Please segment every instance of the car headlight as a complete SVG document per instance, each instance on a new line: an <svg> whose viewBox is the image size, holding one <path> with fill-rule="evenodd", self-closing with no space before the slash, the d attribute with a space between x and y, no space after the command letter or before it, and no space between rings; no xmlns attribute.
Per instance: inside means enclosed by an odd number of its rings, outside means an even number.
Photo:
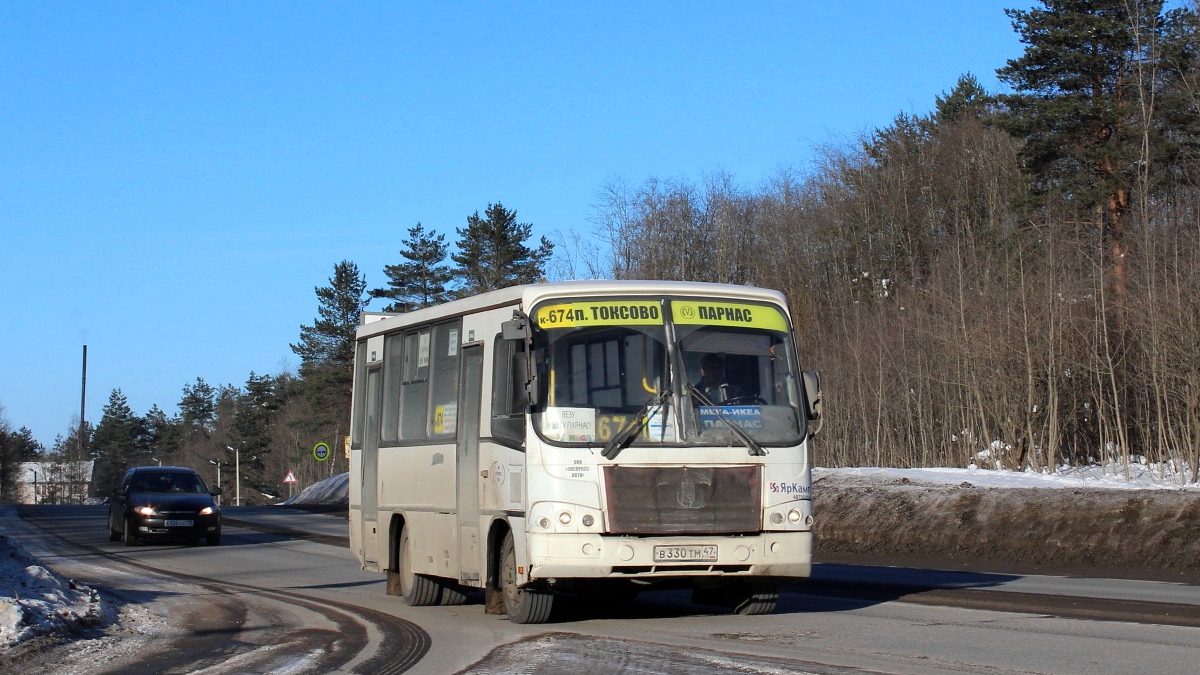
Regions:
<svg viewBox="0 0 1200 675"><path fill-rule="evenodd" d="M214 507L208 506L210 507L205 507L199 511L199 515L212 515L215 511Z"/></svg>
<svg viewBox="0 0 1200 675"><path fill-rule="evenodd" d="M140 506L133 509L135 513L145 516L157 516L158 512L154 508L150 506Z"/></svg>

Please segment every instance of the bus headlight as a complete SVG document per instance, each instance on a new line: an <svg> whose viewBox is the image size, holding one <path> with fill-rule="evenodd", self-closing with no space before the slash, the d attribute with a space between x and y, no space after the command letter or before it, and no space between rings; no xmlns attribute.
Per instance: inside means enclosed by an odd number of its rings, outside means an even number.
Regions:
<svg viewBox="0 0 1200 675"><path fill-rule="evenodd" d="M561 533L577 533L596 532L596 527L602 523L600 511L595 508L575 504L559 502L538 502L529 511L529 518L540 530Z"/></svg>
<svg viewBox="0 0 1200 675"><path fill-rule="evenodd" d="M770 519L773 524L778 525L782 524L783 520L783 516L780 512L775 512L771 514Z"/></svg>
<svg viewBox="0 0 1200 675"><path fill-rule="evenodd" d="M797 510L794 509L789 511L788 516L788 522L794 524L800 522L801 518L801 513Z"/></svg>

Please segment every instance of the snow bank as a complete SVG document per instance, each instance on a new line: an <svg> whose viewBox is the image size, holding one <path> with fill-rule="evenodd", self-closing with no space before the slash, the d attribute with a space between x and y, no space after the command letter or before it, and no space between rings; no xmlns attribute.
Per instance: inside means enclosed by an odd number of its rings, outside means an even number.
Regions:
<svg viewBox="0 0 1200 675"><path fill-rule="evenodd" d="M66 579L41 565L27 553L19 541L0 533L0 650L4 650L18 643L40 635L64 631L95 624L101 620L102 609L99 596L94 590Z"/></svg>
<svg viewBox="0 0 1200 675"><path fill-rule="evenodd" d="M1111 466L1059 467L1056 472L1016 471L976 468L924 468L904 469L867 467L861 468L813 469L813 483L823 480L839 483L911 483L917 485L960 485L967 482L973 487L1132 490L1177 490L1200 491L1200 484L1187 482L1183 476L1162 465L1131 464L1126 478L1124 467Z"/></svg>
<svg viewBox="0 0 1200 675"><path fill-rule="evenodd" d="M281 505L337 505L348 504L348 473L342 473L316 483L305 488L298 494L281 503Z"/></svg>

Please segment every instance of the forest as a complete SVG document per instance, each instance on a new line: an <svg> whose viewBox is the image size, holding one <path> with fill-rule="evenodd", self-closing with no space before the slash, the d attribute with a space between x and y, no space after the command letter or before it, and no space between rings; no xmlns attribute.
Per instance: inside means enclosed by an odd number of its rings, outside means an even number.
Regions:
<svg viewBox="0 0 1200 675"><path fill-rule="evenodd" d="M319 439L338 448L348 425L350 337L360 311L376 298L388 300L386 311L406 311L475 292L543 279L599 278L709 281L777 288L789 297L803 365L823 373L826 421L815 448L819 466L966 466L1042 470L1083 463L1148 463L1191 482L1200 474L1200 53L1198 5L1169 6L1161 0L1045 0L1032 9L1007 11L1025 49L995 71L1005 91L988 93L971 73L950 84L925 115L905 113L850 143L820 147L812 167L780 170L756 186L718 170L698 180L656 177L601 185L590 231L559 232L529 248L531 226L497 203L467 218L451 254L444 236L417 224L401 243L400 260L383 271L388 286L370 290L355 263L342 260L318 295L318 316L291 347L302 360L298 373L250 374L244 385L210 385L201 378L184 386L176 415L155 407L141 416L114 390L97 425L71 429L48 450L0 418L0 483L16 458L95 458L98 486L129 466L152 459L215 470L240 456L244 504L268 501L279 493L278 475L296 465L302 486L346 467L339 451L328 463L298 462Z"/></svg>

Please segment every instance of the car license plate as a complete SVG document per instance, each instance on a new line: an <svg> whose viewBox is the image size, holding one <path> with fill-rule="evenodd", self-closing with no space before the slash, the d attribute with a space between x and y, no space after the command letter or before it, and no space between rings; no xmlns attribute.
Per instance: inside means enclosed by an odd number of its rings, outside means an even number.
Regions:
<svg viewBox="0 0 1200 675"><path fill-rule="evenodd" d="M655 562L717 562L718 547L714 545L678 545L676 546L655 546L653 550L653 558Z"/></svg>
<svg viewBox="0 0 1200 675"><path fill-rule="evenodd" d="M166 520L164 524L167 527L194 527L194 520Z"/></svg>

